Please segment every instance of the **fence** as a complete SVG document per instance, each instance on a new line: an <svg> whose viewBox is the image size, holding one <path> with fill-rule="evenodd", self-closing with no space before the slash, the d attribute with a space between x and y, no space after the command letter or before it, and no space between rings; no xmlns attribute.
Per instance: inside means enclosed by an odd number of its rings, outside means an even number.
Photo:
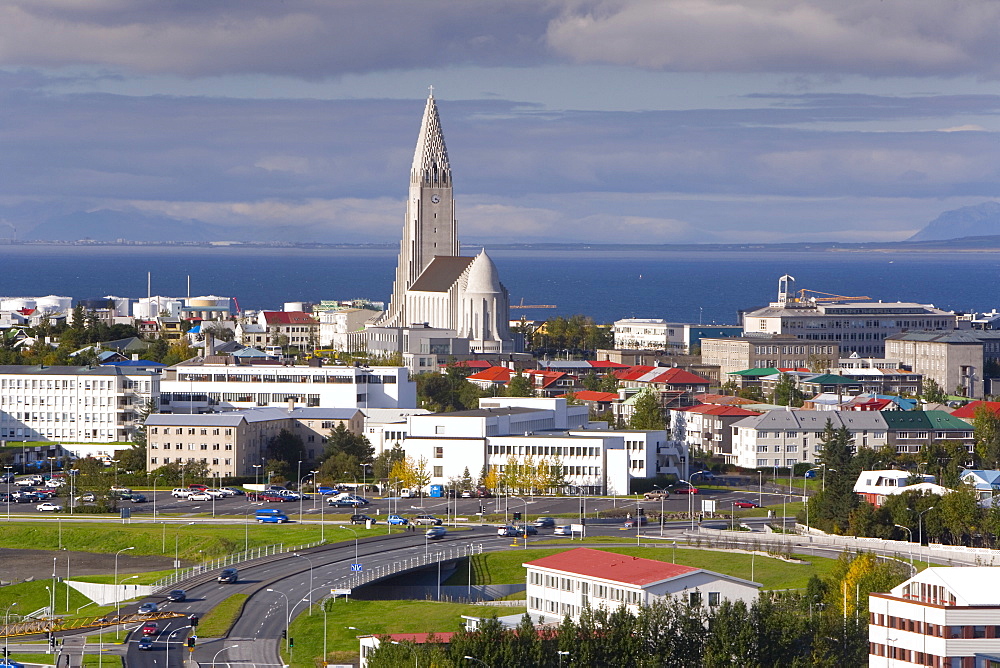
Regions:
<svg viewBox="0 0 1000 668"><path fill-rule="evenodd" d="M370 570L358 573L348 577L343 583L347 588L353 588L403 572L426 566L472 556L483 552L483 545L479 543L470 543L465 545L451 546L446 549L440 549L417 556L395 561L378 566Z"/></svg>
<svg viewBox="0 0 1000 668"><path fill-rule="evenodd" d="M323 544L323 540L288 548L283 544L278 544L253 548L249 550L225 556L215 560L180 570L155 582L151 586L157 591L171 588L185 580L214 570L233 566L243 563L267 557L286 553L300 551Z"/></svg>

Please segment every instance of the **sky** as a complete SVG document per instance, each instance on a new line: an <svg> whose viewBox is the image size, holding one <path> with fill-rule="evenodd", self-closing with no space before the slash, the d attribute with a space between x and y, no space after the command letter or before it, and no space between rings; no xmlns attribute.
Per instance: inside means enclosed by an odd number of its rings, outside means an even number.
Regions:
<svg viewBox="0 0 1000 668"><path fill-rule="evenodd" d="M434 87L453 171L460 238L466 242L680 242L903 241L944 211L999 198L1000 3L993 0L560 0L337 0L0 0L0 235L27 239L42 222L81 212L108 210L210 224L227 240L262 238L279 230L284 239L356 243L397 241L401 233L410 164L429 85Z"/></svg>

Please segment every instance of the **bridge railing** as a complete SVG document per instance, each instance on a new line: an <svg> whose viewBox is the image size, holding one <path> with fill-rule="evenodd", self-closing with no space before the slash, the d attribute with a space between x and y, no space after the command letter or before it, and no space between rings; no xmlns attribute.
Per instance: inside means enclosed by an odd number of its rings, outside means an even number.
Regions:
<svg viewBox="0 0 1000 668"><path fill-rule="evenodd" d="M405 558L381 565L370 570L354 573L341 583L347 587L352 589L396 574L426 566L462 558L466 558L483 553L483 543L469 543L462 545L456 545L445 547L437 547L421 555Z"/></svg>
<svg viewBox="0 0 1000 668"><path fill-rule="evenodd" d="M182 569L151 584L158 591L171 588L188 579L215 570L235 566L239 564L281 554L299 551L323 544L323 541L316 541L308 544L287 547L282 543L252 548L248 550L224 556L195 566Z"/></svg>

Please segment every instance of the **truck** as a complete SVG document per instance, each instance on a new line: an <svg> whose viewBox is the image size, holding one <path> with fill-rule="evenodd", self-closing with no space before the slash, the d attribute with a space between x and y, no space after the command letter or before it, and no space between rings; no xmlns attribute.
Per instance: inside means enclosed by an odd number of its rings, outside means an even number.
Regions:
<svg viewBox="0 0 1000 668"><path fill-rule="evenodd" d="M257 509L255 516L256 521L260 523L284 523L289 521L288 517L285 513L278 509L270 508Z"/></svg>

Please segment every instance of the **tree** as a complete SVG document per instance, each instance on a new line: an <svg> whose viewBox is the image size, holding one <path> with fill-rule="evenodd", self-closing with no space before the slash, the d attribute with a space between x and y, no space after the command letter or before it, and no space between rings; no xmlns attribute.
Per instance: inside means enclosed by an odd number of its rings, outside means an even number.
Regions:
<svg viewBox="0 0 1000 668"><path fill-rule="evenodd" d="M325 457L319 467L320 476L325 480L329 480L333 482L346 481L357 479L361 463L355 455L341 451L337 451L327 457Z"/></svg>
<svg viewBox="0 0 1000 668"><path fill-rule="evenodd" d="M788 373L781 373L775 387L772 400L775 404L784 406L801 407L804 402L805 396L797 387L793 378Z"/></svg>
<svg viewBox="0 0 1000 668"><path fill-rule="evenodd" d="M394 462L390 471L389 478L390 485L394 487L398 486L403 487L412 488L416 486L416 476L415 463L411 457L404 457L404 458Z"/></svg>
<svg viewBox="0 0 1000 668"><path fill-rule="evenodd" d="M629 428L640 430L662 430L666 428L664 417L656 393L650 388L645 388L636 398L633 405L633 412L629 422Z"/></svg>
<svg viewBox="0 0 1000 668"><path fill-rule="evenodd" d="M923 381L923 398L926 403L944 403L946 400L946 395L939 383L932 378L925 378Z"/></svg>
<svg viewBox="0 0 1000 668"><path fill-rule="evenodd" d="M975 409L972 423L975 436L975 453L982 468L989 469L997 469L1000 465L1000 417L985 405L981 404Z"/></svg>
<svg viewBox="0 0 1000 668"><path fill-rule="evenodd" d="M530 397L534 396L534 391L530 380L522 374L518 373L510 379L507 385L506 395L510 397Z"/></svg>
<svg viewBox="0 0 1000 668"><path fill-rule="evenodd" d="M431 475L428 466L428 461L426 457L420 456L413 468L415 485L419 491L423 491L423 488L429 484L431 479Z"/></svg>
<svg viewBox="0 0 1000 668"><path fill-rule="evenodd" d="M373 475L376 480L385 480L391 477L391 472L392 468L396 462L401 461L405 458L405 454L398 442L392 448L384 450L379 455L374 458L372 466Z"/></svg>
<svg viewBox="0 0 1000 668"><path fill-rule="evenodd" d="M473 481L468 467L466 466L463 471L462 477L460 483L461 489L466 490L471 490L473 487Z"/></svg>
<svg viewBox="0 0 1000 668"><path fill-rule="evenodd" d="M831 420L827 420L823 434L820 438L822 448L818 458L820 464L825 467L825 477L824 490L809 500L812 517L816 518L818 527L841 534L849 525L851 512L857 507L858 501L857 495L853 491L853 485L857 477L858 472L852 461L853 438L845 426L835 430Z"/></svg>
<svg viewBox="0 0 1000 668"><path fill-rule="evenodd" d="M305 460L305 451L302 438L286 429L282 429L277 436L273 437L268 443L265 449L265 456L275 464L285 478L291 475L297 462Z"/></svg>
<svg viewBox="0 0 1000 668"><path fill-rule="evenodd" d="M349 430L344 422L338 422L330 431L324 450L323 457L325 459L337 453L341 453L353 456L360 463L372 463L374 448L364 435L356 434Z"/></svg>

